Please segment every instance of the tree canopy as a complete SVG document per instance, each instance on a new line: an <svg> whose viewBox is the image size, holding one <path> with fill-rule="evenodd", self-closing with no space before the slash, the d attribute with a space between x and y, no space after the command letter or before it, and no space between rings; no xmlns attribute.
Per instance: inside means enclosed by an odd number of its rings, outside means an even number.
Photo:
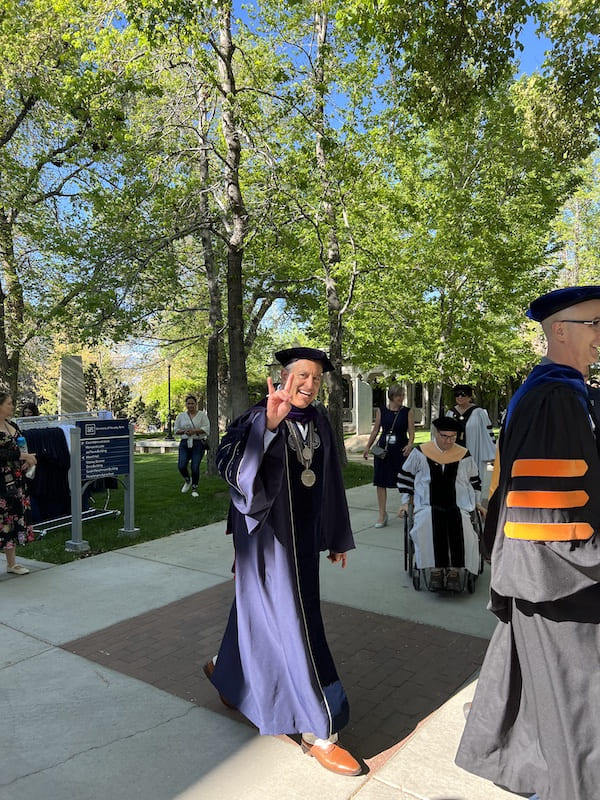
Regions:
<svg viewBox="0 0 600 800"><path fill-rule="evenodd" d="M536 2L481 0L468 4L383 0L257 2L244 9L229 1L130 0L119 9L107 0L92 0L84 5L68 0L7 1L0 15L0 108L0 373L16 392L22 356L30 376L40 342L58 332L75 346L141 338L154 342L163 382L167 362L179 379L205 380L210 417L230 418L248 403L248 381L264 371L272 349L299 334L330 351L337 368L331 388L332 419L341 432L341 364L383 364L412 381L473 380L499 385L530 363L534 353L521 325L523 308L534 293L570 279L598 280L595 227L596 149L599 117L599 13L590 0ZM530 16L550 44L540 71L517 78L521 30Z"/></svg>

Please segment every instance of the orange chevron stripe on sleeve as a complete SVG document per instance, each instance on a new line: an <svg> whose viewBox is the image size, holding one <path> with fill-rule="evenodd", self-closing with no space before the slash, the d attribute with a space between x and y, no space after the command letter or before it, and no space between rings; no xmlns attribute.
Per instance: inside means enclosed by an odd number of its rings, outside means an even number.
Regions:
<svg viewBox="0 0 600 800"><path fill-rule="evenodd" d="M507 496L506 503L507 507L541 508L573 508L585 506L589 499L589 495L584 490L574 490L572 491L510 491Z"/></svg>
<svg viewBox="0 0 600 800"><path fill-rule="evenodd" d="M518 459L513 462L511 473L511 477L523 477L527 476L544 477L581 477L587 472L588 466L585 460L581 459Z"/></svg>
<svg viewBox="0 0 600 800"><path fill-rule="evenodd" d="M504 528L506 538L536 541L570 541L587 540L593 535L593 527L587 523L528 523L506 522Z"/></svg>

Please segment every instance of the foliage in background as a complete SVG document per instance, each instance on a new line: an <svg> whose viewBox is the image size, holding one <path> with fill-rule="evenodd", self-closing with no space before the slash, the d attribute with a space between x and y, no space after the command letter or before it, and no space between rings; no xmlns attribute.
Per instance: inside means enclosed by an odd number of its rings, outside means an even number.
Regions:
<svg viewBox="0 0 600 800"><path fill-rule="evenodd" d="M568 200L552 224L552 246L554 260L565 284L590 284L598 282L598 273L600 262L600 164L597 154L588 160L580 172L581 186Z"/></svg>
<svg viewBox="0 0 600 800"><path fill-rule="evenodd" d="M0 46L3 56L0 71L0 247L0 372L16 392L21 351L28 342L59 327L81 332L92 321L96 338L106 331L103 322L109 309L111 318L123 300L122 263L115 275L114 250L96 259L87 244L94 217L88 198L96 185L118 179L117 164L126 139L126 109L128 96L140 89L128 52L128 32L114 28L115 10L106 0L92 0L87 4L34 0L25 4L7 0L0 16Z"/></svg>
<svg viewBox="0 0 600 800"><path fill-rule="evenodd" d="M289 341L290 326L297 325L310 343L334 350L337 357L367 366L380 362L413 381L470 378L492 388L522 370L533 357L535 343L520 321L530 295L576 276L597 282L593 166L582 166L595 145L599 115L599 12L591 0L533 2L488 0L459 4L356 0L345 2L260 2L236 16L231 2L131 0L118 12L108 0L79 4L66 0L8 1L0 20L0 41L4 57L0 72L0 274L0 373L14 385L23 355L21 397L36 391L51 408L55 400L54 334L63 349L146 338L155 349L138 357L138 377L115 376L165 418L167 401L166 366L172 364L172 408L178 408L186 392L205 393L211 416L224 422L230 414L232 355L235 403L245 402L248 384L264 379L266 354ZM551 41L542 72L515 80L519 31L529 13ZM552 230L551 221L571 195L573 200Z"/></svg>

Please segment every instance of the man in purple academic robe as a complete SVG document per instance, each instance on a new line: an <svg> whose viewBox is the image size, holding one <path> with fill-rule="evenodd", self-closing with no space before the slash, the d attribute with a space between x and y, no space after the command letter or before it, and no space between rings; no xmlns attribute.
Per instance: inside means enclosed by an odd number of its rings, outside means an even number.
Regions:
<svg viewBox="0 0 600 800"><path fill-rule="evenodd" d="M231 502L228 527L233 534L235 553L235 598L218 656L203 668L226 704L238 709L259 728L260 733L270 735L299 733L302 737L302 749L331 771L345 775L360 775L361 764L336 743L338 731L349 721L348 703L326 640L320 608L319 575L320 552L327 549L329 561L346 566L346 552L354 547L340 465L329 421L313 404L320 387L323 373L334 368L324 352L311 348L293 348L275 353L282 366L282 385L276 390L269 377L267 398L232 423L217 452L217 469L230 486Z"/></svg>

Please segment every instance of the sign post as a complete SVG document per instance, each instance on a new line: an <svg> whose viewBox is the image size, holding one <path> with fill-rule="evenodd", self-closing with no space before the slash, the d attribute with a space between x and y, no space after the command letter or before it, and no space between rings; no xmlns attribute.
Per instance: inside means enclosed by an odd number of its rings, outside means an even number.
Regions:
<svg viewBox="0 0 600 800"><path fill-rule="evenodd" d="M119 529L119 534L124 535L133 536L139 533L139 528L135 528L134 523L134 439L134 431L133 424L129 423L129 437L128 470L123 479L123 483L125 491L124 502L124 527Z"/></svg>
<svg viewBox="0 0 600 800"><path fill-rule="evenodd" d="M107 420L77 420L75 428L71 430L71 491L72 539L66 542L66 549L80 552L89 550L89 544L81 539L82 511L81 490L82 482L90 483L97 479L124 476L122 482L125 490L124 505L124 527L118 532L127 535L136 535L140 530L134 527L134 466L133 462L134 446L133 427L127 419Z"/></svg>
<svg viewBox="0 0 600 800"><path fill-rule="evenodd" d="M70 471L71 525L72 538L65 543L65 550L75 552L88 552L90 548L89 543L82 539L82 528L81 457L80 430L77 426L70 429Z"/></svg>

